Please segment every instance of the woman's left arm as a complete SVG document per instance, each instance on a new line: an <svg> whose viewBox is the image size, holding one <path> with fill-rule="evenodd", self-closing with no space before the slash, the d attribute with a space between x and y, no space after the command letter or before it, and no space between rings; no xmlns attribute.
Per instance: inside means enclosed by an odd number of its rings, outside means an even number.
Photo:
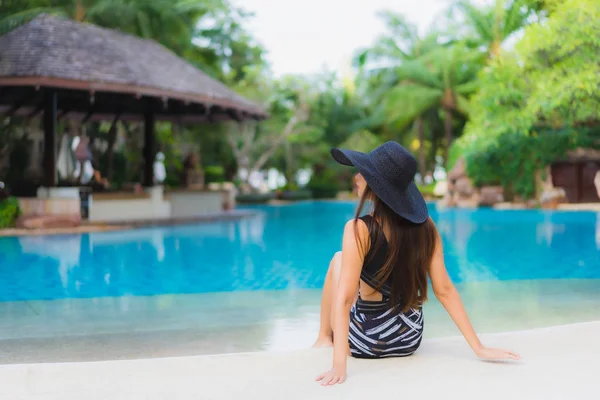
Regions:
<svg viewBox="0 0 600 400"><path fill-rule="evenodd" d="M360 238L360 244L357 239L354 230L355 221L351 220L346 225L344 230L342 248L342 263L339 281L334 302L333 311L334 352L332 369L318 376L317 380L324 386L332 385L345 382L346 376L346 367L349 350L348 340L349 332L349 320L350 310L358 293L360 276L365 252L360 245L368 242L368 229L362 220L356 221L357 227L357 233Z"/></svg>

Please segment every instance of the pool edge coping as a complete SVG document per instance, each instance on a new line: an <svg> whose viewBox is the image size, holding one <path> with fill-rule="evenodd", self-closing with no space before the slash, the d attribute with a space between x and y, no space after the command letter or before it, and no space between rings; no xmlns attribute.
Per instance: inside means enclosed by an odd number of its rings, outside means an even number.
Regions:
<svg viewBox="0 0 600 400"><path fill-rule="evenodd" d="M42 228L38 229L14 228L0 229L0 237L47 236L83 234L98 232L109 232L127 230L133 230L154 227L160 227L180 225L188 225L196 223L206 223L226 221L235 221L255 216L260 212L253 210L234 210L220 213L187 218L138 219L117 221L102 221L92 222L86 221L77 227L63 228Z"/></svg>

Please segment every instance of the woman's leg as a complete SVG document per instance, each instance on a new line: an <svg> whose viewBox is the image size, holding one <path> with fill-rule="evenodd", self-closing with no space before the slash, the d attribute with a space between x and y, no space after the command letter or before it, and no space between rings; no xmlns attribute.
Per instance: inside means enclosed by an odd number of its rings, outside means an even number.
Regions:
<svg viewBox="0 0 600 400"><path fill-rule="evenodd" d="M333 332L332 328L333 322L333 313L338 283L339 281L341 266L341 252L337 252L331 260L325 280L321 301L320 324L320 328L318 338L312 347L327 347L333 345Z"/></svg>

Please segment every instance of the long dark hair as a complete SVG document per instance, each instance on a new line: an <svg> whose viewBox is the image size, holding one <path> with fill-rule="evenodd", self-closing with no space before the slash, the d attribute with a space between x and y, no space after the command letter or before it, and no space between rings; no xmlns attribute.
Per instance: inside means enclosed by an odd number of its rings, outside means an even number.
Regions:
<svg viewBox="0 0 600 400"><path fill-rule="evenodd" d="M423 224L414 224L397 214L374 194L370 188L366 187L355 216L355 235L362 250L371 249L370 254L374 255L387 238L388 248L385 262L375 277L378 284L375 290L379 291L385 283L389 281L391 291L390 298L391 304L396 305L404 312L412 308L420 308L427 299L427 281L428 273L436 247L438 238L437 230L433 221L428 218ZM361 242L357 232L356 225L367 201L372 201L372 217L378 223L371 226L371 242L369 246ZM389 237L385 236L383 230L386 226L389 230ZM364 251L365 256L368 251Z"/></svg>

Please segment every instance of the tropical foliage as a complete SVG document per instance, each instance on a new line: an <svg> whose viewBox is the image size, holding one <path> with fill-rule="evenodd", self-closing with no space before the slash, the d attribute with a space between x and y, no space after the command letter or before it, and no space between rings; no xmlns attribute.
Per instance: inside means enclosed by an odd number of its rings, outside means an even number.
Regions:
<svg viewBox="0 0 600 400"><path fill-rule="evenodd" d="M527 7L525 2L520 0L497 0L491 3L479 6L470 1L462 0L456 3L455 8L462 16L466 24L457 25L456 29L465 37L465 41L475 48L483 48L486 52L489 58L494 58L501 54L503 43L527 24L527 20L531 15L531 9Z"/></svg>
<svg viewBox="0 0 600 400"><path fill-rule="evenodd" d="M20 214L20 209L18 201L15 197L11 197L9 193L3 188L5 187L0 186L0 229L15 227L14 226Z"/></svg>
<svg viewBox="0 0 600 400"><path fill-rule="evenodd" d="M1 0L0 33L6 32L42 13L51 13L156 40L245 96L265 106L272 118L260 123L229 124L180 127L165 123L159 126L160 149L167 155L169 184L176 185L186 151L198 151L210 180L235 179L239 170L257 171L275 167L286 175L288 189L296 186L295 172L306 167L313 172L309 186L317 196L329 196L349 187L349 171L337 167L329 158L330 147L345 146L365 151L387 140L397 140L418 154L420 178L443 166L449 169L457 158L465 157L468 173L477 185L500 184L514 194L529 198L534 192L533 178L536 172L577 145L597 146L594 138L600 125L598 114L600 26L600 2L593 0L490 0L484 5L466 0L458 0L448 7L447 20L436 19L434 27L422 32L402 15L384 10L379 16L386 31L368 47L356 50L352 77L326 73L315 76L273 76L264 58L264 50L244 27L251 14L232 5L228 0ZM139 173L139 143L136 124L119 125L118 131L127 140L118 147L108 124L97 124L89 130L101 140L112 143L98 158L114 179L135 180ZM0 154L8 158L11 136L0 137ZM14 133L15 120L4 120L0 128Z"/></svg>
<svg viewBox="0 0 600 400"><path fill-rule="evenodd" d="M552 162L563 157L567 151L576 147L600 147L600 118L597 111L600 104L598 93L600 86L598 49L600 44L600 3L593 0L566 0L553 9L544 24L533 24L526 29L514 52L492 61L488 69L482 74L478 93L474 96L472 117L465 129L465 134L458 145L466 156L470 174L478 184L491 183L501 183L516 194L526 197L534 196L533 184L535 173ZM516 175L519 181L511 184Z"/></svg>

